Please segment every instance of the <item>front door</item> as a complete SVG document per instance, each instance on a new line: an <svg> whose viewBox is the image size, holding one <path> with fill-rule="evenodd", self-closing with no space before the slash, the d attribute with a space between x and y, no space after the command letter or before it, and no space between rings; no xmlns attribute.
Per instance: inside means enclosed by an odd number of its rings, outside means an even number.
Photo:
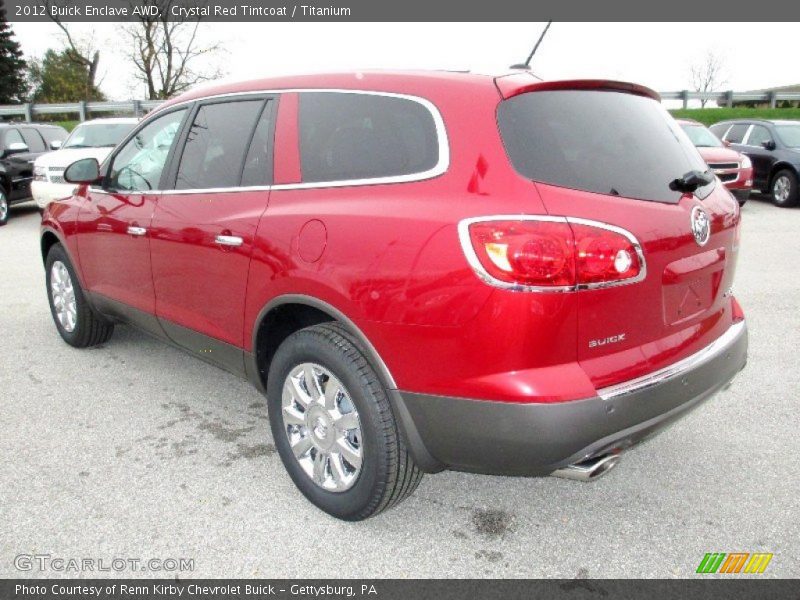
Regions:
<svg viewBox="0 0 800 600"><path fill-rule="evenodd" d="M152 315L155 311L155 296L152 281L150 254L150 226L160 192L162 175L175 139L188 109L183 108L154 118L127 140L113 156L102 187L90 187L79 215L76 234L79 255L87 289L94 295L99 295L98 303L108 300ZM126 315L135 321L136 315Z"/></svg>
<svg viewBox="0 0 800 600"><path fill-rule="evenodd" d="M244 303L251 252L259 220L267 206L271 173L272 118L274 99L262 96L244 96L198 103L183 134L170 175L170 189L159 198L152 224L151 251L157 315L164 330L175 342L224 367L237 372L242 369Z"/></svg>
<svg viewBox="0 0 800 600"><path fill-rule="evenodd" d="M754 187L757 189L766 189L769 184L769 176L774 160L774 153L768 149L765 145L774 141L769 131L765 126L759 125L753 125L749 132L744 144L740 146L740 151L746 154L752 161L754 173Z"/></svg>

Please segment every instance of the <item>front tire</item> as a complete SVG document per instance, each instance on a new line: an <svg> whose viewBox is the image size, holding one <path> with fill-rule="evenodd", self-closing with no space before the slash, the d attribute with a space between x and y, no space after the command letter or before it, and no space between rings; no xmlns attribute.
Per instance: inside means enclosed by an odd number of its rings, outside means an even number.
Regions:
<svg viewBox="0 0 800 600"><path fill-rule="evenodd" d="M111 336L115 327L112 323L95 312L87 301L73 267L63 247L59 244L55 244L49 250L46 261L46 282L51 313L59 334L69 345L80 348L93 346L106 342Z"/></svg>
<svg viewBox="0 0 800 600"><path fill-rule="evenodd" d="M325 323L303 329L289 336L277 350L269 368L267 391L269 415L275 445L288 472L297 487L313 504L334 517L350 521L363 520L397 504L410 495L419 484L422 474L410 454L395 420L386 391L355 340L337 323Z"/></svg>
<svg viewBox="0 0 800 600"><path fill-rule="evenodd" d="M8 222L9 214L9 210L8 201L6 196L4 192L0 189L0 226L4 225Z"/></svg>
<svg viewBox="0 0 800 600"><path fill-rule="evenodd" d="M773 204L780 207L790 207L795 206L800 198L800 191L798 188L798 180L797 176L792 170L784 169L775 174L771 184L770 193Z"/></svg>

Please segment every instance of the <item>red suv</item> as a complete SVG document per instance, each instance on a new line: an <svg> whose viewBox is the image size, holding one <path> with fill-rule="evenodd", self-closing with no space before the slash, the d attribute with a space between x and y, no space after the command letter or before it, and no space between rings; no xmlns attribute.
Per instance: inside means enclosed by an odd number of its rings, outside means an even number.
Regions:
<svg viewBox="0 0 800 600"><path fill-rule="evenodd" d="M689 138L696 147L704 160L736 198L740 206L744 205L749 198L753 187L753 166L750 158L729 147L718 138L706 127L697 121L686 119L679 119L678 122Z"/></svg>
<svg viewBox="0 0 800 600"><path fill-rule="evenodd" d="M100 167L93 158L72 163L64 177L78 186L73 197L50 205L43 219L41 246L55 327L67 343L80 348L107 342L117 321L132 324L253 382L267 397L274 443L294 483L316 506L341 519L360 520L398 503L416 488L423 473L449 469L509 475L550 475L590 479L614 466L619 453L725 387L746 362L747 336L743 314L731 292L741 228L739 206L708 169L685 134L647 87L608 81L541 81L526 72L497 77L450 73L354 73L263 80L191 92L169 102L145 119Z"/></svg>

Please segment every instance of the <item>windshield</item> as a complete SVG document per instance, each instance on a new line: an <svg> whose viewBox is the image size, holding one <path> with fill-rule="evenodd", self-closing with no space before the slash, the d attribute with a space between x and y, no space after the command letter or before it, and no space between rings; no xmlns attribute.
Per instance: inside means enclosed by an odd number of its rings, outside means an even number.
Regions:
<svg viewBox="0 0 800 600"><path fill-rule="evenodd" d="M653 99L627 93L604 91L569 90L565 91L536 91L522 94L501 103L498 112L500 130L507 153L516 170L527 178L545 183L597 193L664 202L677 203L683 193L670 189L670 183L693 170L706 171L708 167L681 128L660 104ZM703 199L714 187L713 181L694 193Z"/></svg>
<svg viewBox="0 0 800 600"><path fill-rule="evenodd" d="M697 147L723 147L722 143L712 132L702 125L686 124L681 124L682 129L687 135L692 143Z"/></svg>
<svg viewBox="0 0 800 600"><path fill-rule="evenodd" d="M780 139L786 147L796 148L800 148L800 124L786 124L782 125L776 125L776 130Z"/></svg>
<svg viewBox="0 0 800 600"><path fill-rule="evenodd" d="M112 147L117 145L134 127L137 123L85 123L76 127L64 143L62 148Z"/></svg>

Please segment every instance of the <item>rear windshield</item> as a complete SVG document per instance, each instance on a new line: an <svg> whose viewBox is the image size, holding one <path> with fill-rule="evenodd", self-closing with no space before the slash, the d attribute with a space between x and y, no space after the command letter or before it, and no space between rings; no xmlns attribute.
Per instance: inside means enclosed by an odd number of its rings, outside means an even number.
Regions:
<svg viewBox="0 0 800 600"><path fill-rule="evenodd" d="M706 171L708 168L687 136L662 106L653 99L626 93L607 91L538 91L520 95L501 103L498 112L500 130L507 153L516 170L525 177L536 181L590 192L677 204L682 194L669 188L669 183L693 170ZM712 183L694 192L699 197L706 197L714 187Z"/></svg>

